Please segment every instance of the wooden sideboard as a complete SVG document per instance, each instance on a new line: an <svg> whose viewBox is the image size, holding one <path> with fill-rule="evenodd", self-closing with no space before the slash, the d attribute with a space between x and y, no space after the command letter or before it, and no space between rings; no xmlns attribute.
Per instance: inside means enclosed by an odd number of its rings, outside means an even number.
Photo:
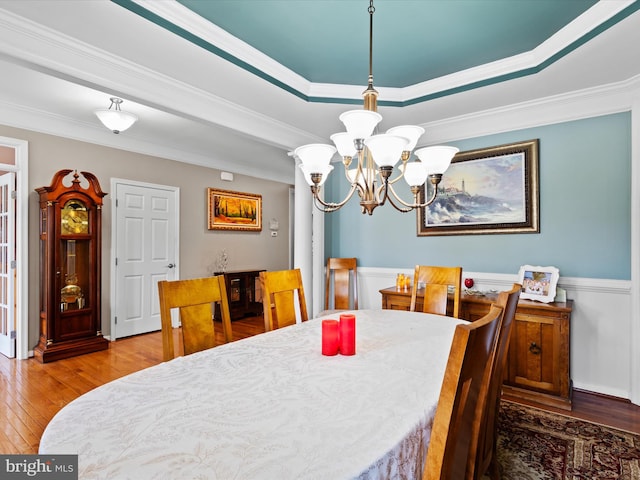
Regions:
<svg viewBox="0 0 640 480"><path fill-rule="evenodd" d="M256 288L260 289L258 279L260 270L253 270L251 271L245 271L217 272L213 275L224 275L228 297L231 320L238 319L247 316L258 316L263 314L261 294ZM215 319L220 319L219 307L216 307Z"/></svg>
<svg viewBox="0 0 640 480"><path fill-rule="evenodd" d="M570 321L573 305L573 300L547 304L526 300L520 300L516 311L509 348L508 359L503 388L504 394L530 401L536 403L571 410L572 396L572 384L570 376ZM460 317L473 322L487 313L492 302L496 301L498 294L470 295L463 292L461 300ZM399 291L394 287L381 289L383 309L410 310L411 289ZM416 309L421 310L423 293L419 289Z"/></svg>

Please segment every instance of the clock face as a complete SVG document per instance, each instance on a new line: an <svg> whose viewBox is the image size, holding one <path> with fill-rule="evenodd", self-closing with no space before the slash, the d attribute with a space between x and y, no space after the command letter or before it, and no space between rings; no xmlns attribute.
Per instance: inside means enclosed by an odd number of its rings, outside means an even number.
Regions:
<svg viewBox="0 0 640 480"><path fill-rule="evenodd" d="M61 234L85 234L89 233L89 218L86 206L81 200L73 199L66 202L61 212Z"/></svg>

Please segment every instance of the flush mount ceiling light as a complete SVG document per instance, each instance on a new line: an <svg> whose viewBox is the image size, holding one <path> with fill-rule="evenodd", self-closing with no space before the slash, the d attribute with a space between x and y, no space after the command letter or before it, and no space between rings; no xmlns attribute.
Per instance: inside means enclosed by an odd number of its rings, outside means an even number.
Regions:
<svg viewBox="0 0 640 480"><path fill-rule="evenodd" d="M458 149L450 146L433 146L419 149L414 152L417 159L409 163L411 153L424 130L421 126L406 125L391 128L384 134L373 134L383 117L377 112L377 92L373 86L372 61L373 15L375 9L371 0L368 9L370 19L369 40L369 69L368 86L364 93L364 109L345 112L339 117L348 131L330 136L335 146L327 144L312 144L299 147L292 153L301 161L300 167L310 187L316 207L325 212L336 211L348 202L357 190L362 212L371 215L377 206L384 205L387 199L399 211L406 212L427 206L434 202L438 194L438 186ZM338 203L326 202L320 196L321 187L334 167L329 163L337 150L342 158L346 178L350 185L350 190L344 199ZM407 202L397 195L392 186L403 177L413 194L413 202ZM420 188L425 184L425 198L427 194L427 181L432 185L431 192L426 202L419 203ZM401 161L396 178L391 178L397 161ZM355 156L358 162L355 168L349 168Z"/></svg>
<svg viewBox="0 0 640 480"><path fill-rule="evenodd" d="M132 126L139 118L135 115L127 112L123 112L120 107L123 102L123 100L117 97L110 97L111 104L108 109L95 110L95 113L104 126L116 134L126 130Z"/></svg>

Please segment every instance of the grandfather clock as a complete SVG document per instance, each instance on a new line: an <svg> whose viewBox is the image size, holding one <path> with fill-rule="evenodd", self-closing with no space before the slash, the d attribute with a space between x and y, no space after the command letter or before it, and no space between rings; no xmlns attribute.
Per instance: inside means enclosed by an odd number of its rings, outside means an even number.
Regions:
<svg viewBox="0 0 640 480"><path fill-rule="evenodd" d="M54 175L51 185L36 189L40 203L40 340L34 351L36 358L43 363L109 348L109 343L101 334L101 210L104 196L97 178L89 172L80 172L88 188L83 187L81 177L76 171L68 169L59 171ZM66 187L63 181L68 176L73 177Z"/></svg>

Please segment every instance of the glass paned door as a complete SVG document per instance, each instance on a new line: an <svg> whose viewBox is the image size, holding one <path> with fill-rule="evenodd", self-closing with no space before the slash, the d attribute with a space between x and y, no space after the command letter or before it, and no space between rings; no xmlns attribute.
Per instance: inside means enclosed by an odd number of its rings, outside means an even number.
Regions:
<svg viewBox="0 0 640 480"><path fill-rule="evenodd" d="M14 290L15 280L14 276L15 244L15 199L13 195L15 188L15 173L11 172L0 176L0 353L10 358L15 358L15 307Z"/></svg>

